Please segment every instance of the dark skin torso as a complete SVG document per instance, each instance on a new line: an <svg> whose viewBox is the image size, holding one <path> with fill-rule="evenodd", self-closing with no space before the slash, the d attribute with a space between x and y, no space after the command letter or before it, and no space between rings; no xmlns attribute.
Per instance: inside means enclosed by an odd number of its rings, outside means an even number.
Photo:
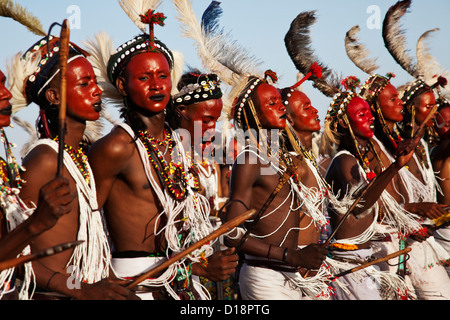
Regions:
<svg viewBox="0 0 450 320"><path fill-rule="evenodd" d="M162 250L164 245L155 238L154 230L157 216L162 210L154 192L146 177L142 163L133 139L121 128L115 128L111 133L96 143L92 148L89 155L98 184L99 203L104 203L105 214L116 251L137 251L154 252ZM151 172L156 179L157 175L153 167ZM166 159L170 161L170 155L166 154Z"/></svg>
<svg viewBox="0 0 450 320"><path fill-rule="evenodd" d="M301 246L307 245L313 243L318 243L319 237L318 229L310 216L308 215L302 210L300 214L300 229L298 241L298 245ZM309 188L316 188L318 191L319 186L313 172L312 172L310 168L306 162L308 160L303 159L297 171L298 176L300 180L303 185Z"/></svg>
<svg viewBox="0 0 450 320"><path fill-rule="evenodd" d="M356 159L352 156L344 154L336 158L331 164L328 170L328 173L325 178L333 187L334 194L344 193L347 188L360 185L363 181L359 171L359 165ZM345 239L357 236L364 232L372 223L374 218L374 213L358 217L351 213L336 233L335 238L338 239ZM330 215L330 221L333 231L342 217L342 216L332 212ZM365 248L369 246L369 243L365 243L357 246L360 248Z"/></svg>

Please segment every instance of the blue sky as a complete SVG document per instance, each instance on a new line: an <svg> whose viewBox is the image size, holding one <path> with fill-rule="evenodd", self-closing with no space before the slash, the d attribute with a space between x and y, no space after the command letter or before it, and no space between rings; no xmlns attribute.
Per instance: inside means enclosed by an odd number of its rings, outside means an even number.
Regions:
<svg viewBox="0 0 450 320"><path fill-rule="evenodd" d="M381 24L388 8L397 2L393 0L318 0L314 1L296 0L221 0L223 14L219 24L231 33L234 39L262 62L261 69L272 69L278 73L280 87L289 86L296 82L296 70L285 49L284 38L292 20L302 11L316 10L317 22L311 29L312 45L316 54L322 62L344 76L355 75L363 81L368 77L354 66L345 53L344 44L345 33L356 24L360 26L359 40L370 50L372 57L378 58L379 74L393 72L396 76L393 81L394 85L401 85L411 80L410 76L398 66L385 48L381 35ZM16 0L23 6L39 18L46 30L54 22L61 22L65 19L78 18L79 25L71 31L71 40L79 44L100 31L108 32L113 37L116 47L140 32L129 19L115 0ZM409 11L402 20L406 35L408 47L414 53L416 43L421 34L429 29L440 28L440 32L436 32L429 43L432 53L443 67L450 70L450 20L448 16L450 5L448 0L413 1ZM167 16L165 27L156 27L156 35L172 49L183 52L186 65L203 68L191 40L182 37L173 2L166 0L158 10ZM5 72L5 64L13 55L30 47L38 38L24 27L11 19L0 18L1 39L3 44L0 53L0 68ZM330 100L307 83L303 87L314 105L319 111L320 119L324 119ZM28 138L21 127L7 128L8 138L18 144L18 150ZM37 115L37 107L32 105L19 113L20 117L34 124ZM191 0L198 19L210 3L210 0ZM368 22L377 21L376 11L368 11L369 7L379 10L380 27L369 28ZM60 34L56 28L54 33Z"/></svg>

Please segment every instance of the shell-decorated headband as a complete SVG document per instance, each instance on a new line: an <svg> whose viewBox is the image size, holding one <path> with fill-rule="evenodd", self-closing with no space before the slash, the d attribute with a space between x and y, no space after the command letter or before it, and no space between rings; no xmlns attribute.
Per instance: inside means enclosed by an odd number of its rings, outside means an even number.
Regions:
<svg viewBox="0 0 450 320"><path fill-rule="evenodd" d="M21 91L26 100L23 104L28 104L32 102L39 104L41 94L51 81L59 72L59 68L55 69L59 62L60 39L57 37L49 35L42 38L33 45L20 57L20 61L16 61L13 67L16 68L21 64L27 64L32 67L21 75L24 80L16 79L17 82L23 82L23 88ZM86 57L90 55L71 41L69 47L69 51L72 57L69 62L74 59L81 57Z"/></svg>
<svg viewBox="0 0 450 320"><path fill-rule="evenodd" d="M139 35L123 44L117 48L116 53L112 55L108 63L108 75L110 82L114 84L116 79L118 78L123 71L126 65L134 55L144 52L162 52L168 61L171 69L172 69L174 64L174 60L172 52L168 49L166 45L157 39L153 39L153 43L149 41L148 35L142 34L144 35Z"/></svg>
<svg viewBox="0 0 450 320"><path fill-rule="evenodd" d="M180 88L178 93L173 96L173 106L184 105L188 105L212 99L217 99L221 98L223 94L220 85L220 80L218 76L214 74L190 74L197 77L196 83L190 83Z"/></svg>

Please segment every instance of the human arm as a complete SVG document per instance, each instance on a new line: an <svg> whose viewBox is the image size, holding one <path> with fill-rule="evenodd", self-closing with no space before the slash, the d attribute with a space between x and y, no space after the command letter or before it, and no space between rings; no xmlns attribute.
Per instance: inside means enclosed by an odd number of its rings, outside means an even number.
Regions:
<svg viewBox="0 0 450 320"><path fill-rule="evenodd" d="M76 196L76 192L71 192L68 180L63 177L58 177L45 184L40 190L37 205L32 215L13 230L2 237L0 244L0 261L14 258L34 239L45 231L51 229L57 222L60 217L71 212L71 205Z"/></svg>
<svg viewBox="0 0 450 320"><path fill-rule="evenodd" d="M243 253L264 258L282 261L291 265L304 267L310 269L319 268L328 251L324 248L312 245L308 246L304 249L298 249L297 242L282 246L273 245L270 240L249 236L241 244L244 231L242 230L241 234L235 232L225 238L225 244L229 246L239 246L239 250ZM266 194L254 194L254 188L261 176L262 165L260 163L254 164L249 164L248 160L245 164L239 164L239 161L234 165L231 180L230 202L227 206L226 219L232 219L238 215L248 210L252 205L252 197L258 198L262 196L266 199L276 186L267 186ZM278 175L275 175L275 179L269 179L274 183L278 183L279 179ZM283 240L274 238L273 242L278 243ZM249 227L257 229L257 225ZM274 236L283 238L281 234Z"/></svg>
<svg viewBox="0 0 450 320"><path fill-rule="evenodd" d="M110 279L104 279L98 282L91 284L84 283L78 280L75 275L55 271L42 264L38 260L33 263L33 270L40 275L37 279L37 285L41 288L48 290L50 292L57 292L76 300L139 300L135 293L127 288L113 277Z"/></svg>

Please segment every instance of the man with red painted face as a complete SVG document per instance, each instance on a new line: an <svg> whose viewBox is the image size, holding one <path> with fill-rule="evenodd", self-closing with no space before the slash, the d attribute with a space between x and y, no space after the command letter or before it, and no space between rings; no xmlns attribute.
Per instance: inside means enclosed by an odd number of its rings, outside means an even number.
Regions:
<svg viewBox="0 0 450 320"><path fill-rule="evenodd" d="M191 159L199 176L202 193L209 199L212 211L211 214L215 216L220 207L222 193L218 182L220 179L220 172L218 163L213 159L215 151L214 144L216 123L220 117L223 108L222 93L217 75L211 74L201 74L198 70L194 70L183 75L178 85L179 92L173 98L173 102L171 108L167 111L168 119L172 124L172 128L185 130L189 138L184 145L187 154ZM209 177L211 181L205 181Z"/></svg>
<svg viewBox="0 0 450 320"><path fill-rule="evenodd" d="M178 93L174 95L171 107L167 111L167 117L173 128L179 130L185 130L186 134L179 134L188 140L184 145L187 155L193 163L193 167L198 178L200 187L199 192L208 199L211 207L210 218L214 227L219 227L221 222L218 212L225 202L222 193L220 182L221 173L219 163L220 159L216 158L216 152L217 144L214 144L216 136L216 124L222 113L223 106L221 84L217 74L203 74L198 70L194 69L184 74L178 84ZM229 300L234 298L233 281L232 277L235 273L239 258L232 248L222 248L223 238L214 245L215 254L208 258L208 265L193 264L193 273L201 276L201 281L209 291L213 300Z"/></svg>
<svg viewBox="0 0 450 320"><path fill-rule="evenodd" d="M316 280L313 285L308 285L299 271L299 267L316 270L320 267L328 251L317 244L310 244L300 250L298 246L300 217L303 199L297 185L298 177L295 173L282 187L262 214L256 224L245 225L226 237L226 243L230 246L239 246L241 252L244 256L243 264L239 274L239 285L242 298L247 300L268 299L277 299L299 300L308 297L321 299L329 297L328 284ZM237 157L232 169L230 184L230 199L226 212L226 219L229 220L247 210L254 209L258 212L272 193L292 160L291 156L279 141L279 134L286 126L286 108L283 103L279 91L265 79L252 76L247 81L246 86L236 100L233 115L238 130L242 130L251 140Z"/></svg>
<svg viewBox="0 0 450 320"><path fill-rule="evenodd" d="M424 133L420 136L421 140L416 149L414 157L414 161L408 164L410 174L407 181L412 191L412 202L435 203L439 213L424 220L424 225L434 224L436 220L436 215L443 217L445 204L437 204L438 196L440 190L438 180L435 175ZM401 124L401 131L402 137L411 136L424 121L433 107L436 105L435 88L446 86L447 80L442 77L438 77L436 83L429 85L425 83L422 79L417 79L402 88L403 93L402 98L404 102L404 118ZM441 263L436 264L435 269L426 267L438 261L448 261L450 257L450 252L447 250L436 250L433 246L434 252L433 256L423 252L419 245L414 245L411 254L421 255L423 263L421 264L424 281L420 281L416 287L416 291L420 299L448 299L450 295L450 284L448 275L443 268ZM425 125L426 129L432 127L434 123L433 116ZM440 229L440 233L448 232L448 227ZM429 233L432 231L427 229ZM425 242L422 246L426 246ZM435 230L434 235L437 235Z"/></svg>
<svg viewBox="0 0 450 320"><path fill-rule="evenodd" d="M101 214L97 205L95 182L89 164L82 148L87 121L95 121L99 118L102 92L98 86L93 68L86 58L86 53L74 44L70 44L66 78L67 100L66 133L64 139L64 147L62 176L67 180L74 199L69 212L58 220L55 226L35 239L31 245L32 252L37 252L58 244L81 240L85 241L73 249L32 263L38 287L33 299L116 299L137 298L132 291L112 282L115 278L110 267L110 249ZM40 107L40 116L37 124L39 136L26 151L23 166L27 169L21 174L25 181L21 193L23 201L30 207L39 202L39 192L57 173L59 130L58 118L61 99L59 58L60 42L58 37L46 36L35 44L22 56L15 60L12 70L17 70L16 74L22 75L24 79L18 78L14 79L15 83L13 101L19 105L26 105L33 102ZM29 70L26 75L18 70Z"/></svg>
<svg viewBox="0 0 450 320"><path fill-rule="evenodd" d="M29 243L38 236L54 226L59 218L70 212L71 206L74 196L70 190L68 180L63 177L57 177L51 181L40 190L39 198L36 208L30 217L31 210L26 207L20 197L19 191L23 182L18 175L13 175L11 168L16 167L16 163L7 163L1 158L1 183L2 187L1 200L2 209L0 213L2 222L0 228L0 261L12 259L21 254L29 254ZM20 296L14 281L16 274L14 268L0 271L0 299L28 299L26 284L20 291ZM0 69L0 126L2 133L2 139L6 139L3 128L9 126L12 109L10 102L12 95L5 85L6 79L4 74ZM25 283L30 283L29 273L25 272L25 278L20 279ZM8 161L14 161L14 156L10 153ZM32 264L27 264L24 270L29 270Z"/></svg>
<svg viewBox="0 0 450 320"><path fill-rule="evenodd" d="M421 225L422 219L437 219L444 213L442 206L432 201L432 197L428 197L428 201L424 201L426 197L414 195L420 193L426 193L426 185L418 188L419 182L409 169L410 164L417 168L414 158L409 164L400 170L398 175L386 189L392 197L389 202L385 203L380 214L380 233L389 234L389 237L380 237L384 240L374 242L381 256L394 252L407 245L413 248L408 263L399 267L382 264L381 267L394 273L399 272L403 273L408 282L412 281L411 286L415 288L416 293L420 299L426 299L424 292L431 292L435 290L431 284L426 287L418 284L420 279L428 279L437 284L433 279L435 275L439 275L442 292L446 292L446 286L447 278L443 267L439 266L431 269L425 266L432 264L439 265L439 261L446 260L448 255L440 244L436 243L434 238L428 238L433 234ZM373 152L377 155L371 161L370 165L375 172L380 172L395 159L394 154L401 137L397 126L403 119L403 101L399 98L397 90L390 82L391 74L386 77L375 75L371 76L364 85L360 93L370 103L376 119L376 136L373 140L374 147ZM416 261L422 261L425 256L429 261L421 268L415 268L415 272L405 272L404 268L412 269L411 265L420 264ZM422 245L412 240L425 241Z"/></svg>
<svg viewBox="0 0 450 320"><path fill-rule="evenodd" d="M280 91L284 101L285 101L288 124L286 131L290 130L287 138L286 143L290 145L293 153L303 155L303 160L300 169L298 173L299 177L300 188L305 194L305 203L309 201L312 202L302 212L299 237L299 246L304 246L311 243L319 243L321 239L328 227L328 220L326 214L327 203L331 190L328 184L322 176L312 149L313 138L313 134L319 132L321 127L317 109L312 106L309 98L304 92L290 88L286 88Z"/></svg>
<svg viewBox="0 0 450 320"><path fill-rule="evenodd" d="M119 47L116 52L101 52L106 46L99 42L90 45L93 56L104 56L109 59L94 62L95 67L108 73L108 78L102 81L119 98L114 102L121 106L121 115L124 121L92 146L89 156L97 182L99 203L103 208L113 244L113 268L121 278L132 279L150 270L175 253L181 251L210 233L213 229L208 218L210 208L208 200L198 192L198 182L188 161L179 135L166 122L166 109L171 100L173 81L178 81L174 74L179 68L177 55L166 47L162 42L145 34L141 34ZM186 258L176 262L163 272L138 284L138 295L143 299L155 300L164 299L208 299L204 289L192 276L192 263L203 262L213 252L210 244Z"/></svg>
<svg viewBox="0 0 450 320"><path fill-rule="evenodd" d="M356 265L372 257L371 238L376 234L380 204L386 196L385 189L395 175L412 157L414 144L409 141L402 144L402 151L394 162L378 175L357 206L341 225L339 229L335 230L341 218L359 195L363 187L371 180L375 178L375 173L371 170L369 160L373 155L370 146L370 140L374 134L374 118L368 103L351 91L336 94L328 111L325 127L323 143L330 148L334 143L337 152L333 158L327 172L326 177L339 201L331 204L330 209L331 229L335 231L335 236L330 247L335 265L338 270L346 269L349 265ZM343 276L340 281L345 283L348 290L343 290L336 285L337 299L351 300L368 299L374 300L385 299L397 299L396 295L407 289L405 283L396 275L378 271L375 269L369 268L352 275ZM381 281L376 287L372 284L378 277L385 278L389 281ZM386 283L392 283L392 286L385 287ZM348 83L350 77L344 82ZM340 265L339 261L345 265Z"/></svg>
<svg viewBox="0 0 450 320"><path fill-rule="evenodd" d="M430 158L435 172L436 172L439 185L441 189L442 193L438 193L438 203L443 204L447 207L447 213L435 220L435 224L441 227L433 232L437 242L443 246L450 253L450 229L447 227L442 227L449 219L449 212L448 207L450 204L450 104L444 97L439 96L437 100L439 106L435 118L435 126L439 139L437 145L430 150ZM450 267L446 266L447 273L450 275Z"/></svg>

